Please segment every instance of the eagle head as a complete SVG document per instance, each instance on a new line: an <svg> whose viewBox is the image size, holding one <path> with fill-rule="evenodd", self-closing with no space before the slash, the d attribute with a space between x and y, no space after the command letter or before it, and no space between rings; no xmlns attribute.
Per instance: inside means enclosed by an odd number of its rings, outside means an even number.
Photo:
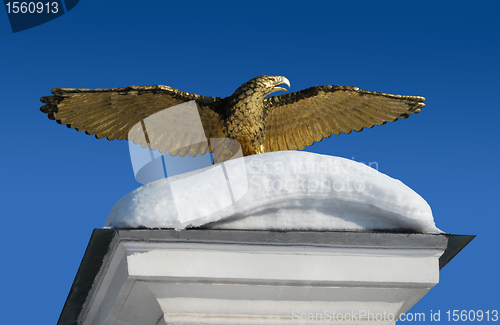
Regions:
<svg viewBox="0 0 500 325"><path fill-rule="evenodd" d="M278 76L262 75L254 78L243 84L234 94L245 94L246 96L259 95L264 97L274 92L279 91L288 91L284 88L278 86L286 84L290 88L290 83L288 79L283 76Z"/></svg>

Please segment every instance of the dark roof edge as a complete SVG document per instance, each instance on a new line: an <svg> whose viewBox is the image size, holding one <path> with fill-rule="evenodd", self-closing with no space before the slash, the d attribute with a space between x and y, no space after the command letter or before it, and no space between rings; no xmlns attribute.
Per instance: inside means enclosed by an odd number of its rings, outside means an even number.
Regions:
<svg viewBox="0 0 500 325"><path fill-rule="evenodd" d="M447 248L440 258L439 261L439 266L440 270L446 265L464 248L477 236L475 235L458 235L448 234L448 243Z"/></svg>
<svg viewBox="0 0 500 325"><path fill-rule="evenodd" d="M82 311L84 304L96 278L103 264L108 251L112 248L111 242L119 230L113 229L94 229L88 245L77 273L58 321L57 325L78 325L78 319Z"/></svg>

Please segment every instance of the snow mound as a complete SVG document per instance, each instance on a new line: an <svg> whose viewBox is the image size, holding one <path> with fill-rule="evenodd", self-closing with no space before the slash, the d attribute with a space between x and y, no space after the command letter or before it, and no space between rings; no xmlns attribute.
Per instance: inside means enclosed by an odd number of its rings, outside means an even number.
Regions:
<svg viewBox="0 0 500 325"><path fill-rule="evenodd" d="M425 233L442 233L435 225L430 207L424 199L400 181L389 177L366 165L347 159L305 152L283 151L250 156L236 159L202 169L149 183L131 192L115 204L106 220L105 227L120 228L173 228L179 230L189 227L199 227L216 229L289 230L406 231Z"/></svg>

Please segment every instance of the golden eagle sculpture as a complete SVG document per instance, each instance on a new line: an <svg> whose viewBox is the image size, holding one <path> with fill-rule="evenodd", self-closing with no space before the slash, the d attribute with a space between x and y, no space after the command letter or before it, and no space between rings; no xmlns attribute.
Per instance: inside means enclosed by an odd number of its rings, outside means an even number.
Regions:
<svg viewBox="0 0 500 325"><path fill-rule="evenodd" d="M211 150L210 139L232 139L238 141L244 156L274 151L303 149L333 134L348 133L406 118L420 111L424 106L424 97L396 95L362 90L356 87L327 85L313 87L291 93L269 97L265 97L276 91L287 91L281 85L291 86L289 80L282 76L261 75L241 85L231 96L224 98L202 96L181 91L168 86L132 86L125 88L103 89L82 89L58 88L52 89L53 96L42 97L41 101L46 104L40 108L49 118L67 126L99 138L131 140L153 150L159 149L161 153L184 156L188 154L193 157ZM140 140L138 134L142 134L142 129L133 130L144 124L144 120L161 111L194 100L196 104L207 142L194 142L190 139L182 139L171 136L156 135L152 141L151 134ZM177 134L175 128L184 129L189 128L180 116L168 124L171 134ZM184 138L189 137L189 133L184 132Z"/></svg>

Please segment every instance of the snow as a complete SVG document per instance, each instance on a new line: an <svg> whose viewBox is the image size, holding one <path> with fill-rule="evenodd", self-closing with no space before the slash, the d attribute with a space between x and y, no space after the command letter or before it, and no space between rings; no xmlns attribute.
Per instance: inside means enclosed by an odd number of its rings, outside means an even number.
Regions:
<svg viewBox="0 0 500 325"><path fill-rule="evenodd" d="M322 231L335 230L358 231L409 231L423 233L442 233L435 225L431 209L424 199L403 183L361 163L348 159L306 152L284 151L250 156L232 160L191 172L148 183L128 194L115 204L106 220L105 227L118 228L171 228L179 230L189 227L199 227L216 229L275 230L313 230Z"/></svg>

